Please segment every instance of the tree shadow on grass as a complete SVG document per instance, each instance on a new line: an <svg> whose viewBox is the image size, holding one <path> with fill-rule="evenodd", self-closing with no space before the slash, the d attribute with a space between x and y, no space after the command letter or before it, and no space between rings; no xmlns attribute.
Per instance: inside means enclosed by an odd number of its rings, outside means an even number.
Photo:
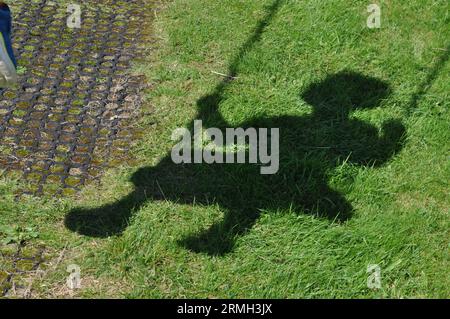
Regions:
<svg viewBox="0 0 450 319"><path fill-rule="evenodd" d="M329 186L329 177L335 168L345 162L365 166L378 166L384 164L401 148L405 134L405 127L398 121L388 121L383 124L381 134L375 126L350 117L351 112L359 108L375 108L390 93L388 83L350 71L330 75L322 81L312 84L301 94L301 98L313 107L311 115L251 118L238 126L244 128L280 128L280 170L274 175L260 175L260 165L252 164L174 164L169 154L154 167L142 167L132 175L132 181L135 187L133 192L114 203L93 209L76 209L69 212L64 223L71 230L87 236L102 237L119 234L126 228L133 213L148 201L167 200L179 203L210 205L216 202L224 213L224 219L199 233L191 235L180 241L181 245L195 252L201 252L213 255L222 255L232 250L236 237L241 236L253 226L262 211L288 210L311 214L334 221L341 222L351 218L352 206L343 195ZM215 127L223 129L230 126L218 110L224 91L235 76L238 63L243 57L259 40L263 31L279 7L281 1L276 1L268 10L268 14L258 25L253 34L244 45L230 65L228 74L213 92L198 101L198 119L202 119L204 127ZM193 121L189 129L193 131Z"/></svg>

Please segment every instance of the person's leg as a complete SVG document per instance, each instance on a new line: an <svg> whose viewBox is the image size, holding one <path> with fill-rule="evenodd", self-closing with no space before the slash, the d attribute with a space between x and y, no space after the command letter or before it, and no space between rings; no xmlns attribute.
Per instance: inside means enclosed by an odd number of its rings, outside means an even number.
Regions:
<svg viewBox="0 0 450 319"><path fill-rule="evenodd" d="M0 88L10 86L17 82L16 63L11 43L11 13L9 8L6 3L0 0Z"/></svg>

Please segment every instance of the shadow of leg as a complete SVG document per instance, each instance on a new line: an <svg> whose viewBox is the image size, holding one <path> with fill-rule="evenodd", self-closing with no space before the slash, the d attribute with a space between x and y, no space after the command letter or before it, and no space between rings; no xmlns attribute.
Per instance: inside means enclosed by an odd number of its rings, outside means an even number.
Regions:
<svg viewBox="0 0 450 319"><path fill-rule="evenodd" d="M230 252L233 250L236 238L246 233L252 228L259 216L259 212L253 211L249 214L247 210L233 211L229 210L222 221L213 225L208 229L198 234L192 235L179 242L180 245L196 253L205 253L214 256L220 256Z"/></svg>
<svg viewBox="0 0 450 319"><path fill-rule="evenodd" d="M343 195L336 191L331 189L327 185L323 185L319 190L312 195L311 201L311 214L337 222L344 222L351 218L353 210L352 205L347 201Z"/></svg>

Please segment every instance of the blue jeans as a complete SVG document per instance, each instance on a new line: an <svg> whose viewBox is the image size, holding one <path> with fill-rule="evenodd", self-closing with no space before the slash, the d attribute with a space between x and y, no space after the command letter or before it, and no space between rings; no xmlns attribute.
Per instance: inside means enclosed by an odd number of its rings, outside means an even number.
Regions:
<svg viewBox="0 0 450 319"><path fill-rule="evenodd" d="M12 19L10 10L7 5L3 4L4 5L0 5L0 31L2 35L5 42L5 45L9 56L15 67L16 66L17 67L16 59L15 59L11 43L11 29Z"/></svg>
<svg viewBox="0 0 450 319"><path fill-rule="evenodd" d="M17 65L13 50L11 43L11 28L12 23L11 12L8 6L2 2L0 2L0 85L9 85L17 81L17 77L16 70ZM2 91L0 88L0 94Z"/></svg>

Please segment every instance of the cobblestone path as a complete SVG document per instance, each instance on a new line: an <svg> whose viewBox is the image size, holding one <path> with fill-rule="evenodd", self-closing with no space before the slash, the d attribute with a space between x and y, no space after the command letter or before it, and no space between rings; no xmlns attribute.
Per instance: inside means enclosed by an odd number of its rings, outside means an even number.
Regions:
<svg viewBox="0 0 450 319"><path fill-rule="evenodd" d="M106 167L116 166L125 160L131 143L139 133L133 129L132 121L138 114L145 82L143 77L130 75L130 61L142 53L142 44L150 39L150 25L153 14L151 1L140 0L120 1L106 0L78 1L17 0L11 3L14 18L13 29L13 44L19 66L20 84L17 88L0 91L0 170L20 172L30 185L26 192L37 194L65 195L74 193L88 180L98 178ZM69 28L67 21L74 21L71 4L79 4L81 11L81 28Z"/></svg>

